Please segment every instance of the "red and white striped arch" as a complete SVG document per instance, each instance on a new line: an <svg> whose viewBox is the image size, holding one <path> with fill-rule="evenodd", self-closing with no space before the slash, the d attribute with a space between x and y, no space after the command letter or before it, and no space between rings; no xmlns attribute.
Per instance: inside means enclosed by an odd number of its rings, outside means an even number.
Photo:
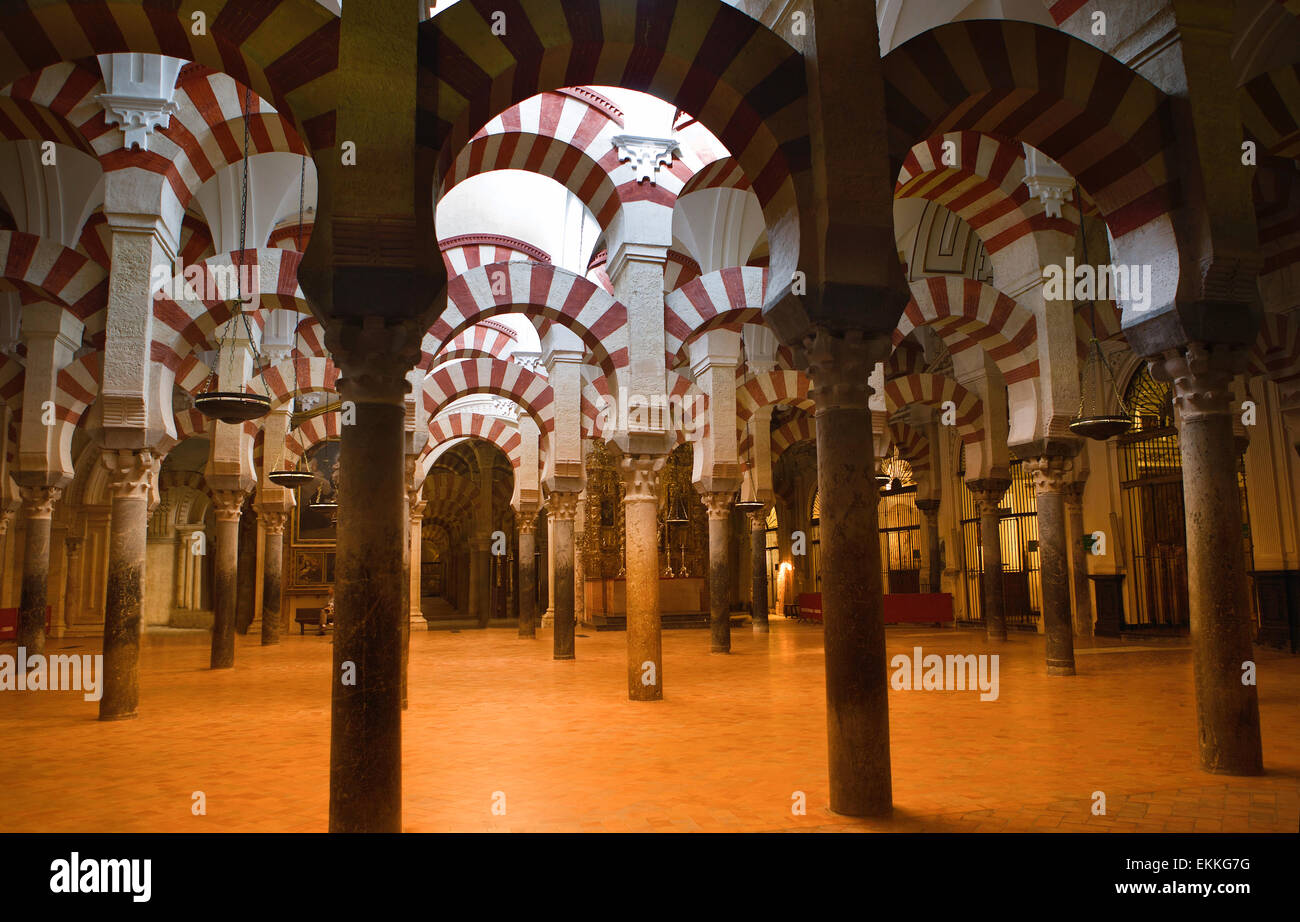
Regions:
<svg viewBox="0 0 1300 922"><path fill-rule="evenodd" d="M1036 377L1038 373L1037 346L1037 321L1032 312L991 286L972 279L947 275L923 278L911 283L912 299L908 304L893 334L893 342L896 347L918 326L928 325L938 333L954 354L973 347L983 348L997 365L1008 385Z"/></svg>
<svg viewBox="0 0 1300 922"><path fill-rule="evenodd" d="M295 393L332 392L336 390L336 383L340 373L330 358L296 355L264 370L262 379L271 397L273 407L282 406L292 400Z"/></svg>
<svg viewBox="0 0 1300 922"><path fill-rule="evenodd" d="M439 245L449 275L458 275L478 266L502 262L531 260L543 263L551 263L551 257L543 250L517 238L492 234L465 234L440 241Z"/></svg>
<svg viewBox="0 0 1300 922"><path fill-rule="evenodd" d="M1263 316L1260 334L1250 353L1249 370L1254 375L1267 378L1287 390L1300 385L1300 324L1290 315L1267 312Z"/></svg>
<svg viewBox="0 0 1300 922"><path fill-rule="evenodd" d="M907 461L919 482L921 475L930 472L932 460L930 444L924 433L901 421L892 421L887 425L891 440L901 458Z"/></svg>
<svg viewBox="0 0 1300 922"><path fill-rule="evenodd" d="M493 358L507 361L518 346L517 339L513 332L491 321L485 321L476 324L461 332L446 344L435 356L434 366L450 361L469 358Z"/></svg>
<svg viewBox="0 0 1300 922"><path fill-rule="evenodd" d="M779 458L785 451L802 442L816 442L816 422L814 417L805 413L801 413L786 421L781 425L772 429L770 439L772 460Z"/></svg>
<svg viewBox="0 0 1300 922"><path fill-rule="evenodd" d="M555 427L554 393L545 378L515 363L494 359L480 358L447 363L432 370L424 379L423 388L424 407L430 418L435 418L454 400L473 394L492 394L512 400L533 418L542 434L543 444L547 442Z"/></svg>
<svg viewBox="0 0 1300 922"><path fill-rule="evenodd" d="M909 404L918 403L936 408L942 414L950 408L954 413L953 424L964 443L979 445L984 438L983 415L983 404L977 395L969 391L953 379L937 374L918 373L888 380L884 389L887 411L891 415Z"/></svg>
<svg viewBox="0 0 1300 922"><path fill-rule="evenodd" d="M681 190L679 197L695 192L715 188L734 189L740 191L749 191L752 186L742 167L734 157L726 156L713 161L702 167L692 175Z"/></svg>
<svg viewBox="0 0 1300 922"><path fill-rule="evenodd" d="M286 446L285 467L291 469L313 447L322 442L340 437L340 415L336 410L308 418L286 435Z"/></svg>
<svg viewBox="0 0 1300 922"><path fill-rule="evenodd" d="M761 318L767 270L755 267L731 267L708 273L669 293L665 298L664 312L666 361L669 368L676 367L687 360L686 347L691 339L711 329L737 328L746 323L758 322Z"/></svg>
<svg viewBox="0 0 1300 922"><path fill-rule="evenodd" d="M87 337L93 342L102 342L108 293L108 278L106 270L88 257L47 238L16 231L2 230L0 234L0 285L19 292L25 297L48 301L64 307L84 324Z"/></svg>
<svg viewBox="0 0 1300 922"><path fill-rule="evenodd" d="M625 306L594 284L571 272L552 266L526 262L512 262L481 267L448 280L447 308L425 337L420 368L429 368L437 352L460 332L486 318L502 313L521 313L531 318L543 318L558 322L575 332L592 352L595 361L616 388L619 370L629 362L628 347L627 311Z"/></svg>

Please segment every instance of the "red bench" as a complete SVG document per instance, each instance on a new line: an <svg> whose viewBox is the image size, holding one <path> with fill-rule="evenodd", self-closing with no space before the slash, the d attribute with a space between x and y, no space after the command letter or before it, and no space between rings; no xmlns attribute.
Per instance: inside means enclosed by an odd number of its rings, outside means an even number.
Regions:
<svg viewBox="0 0 1300 922"><path fill-rule="evenodd" d="M889 593L884 595L884 620L886 624L915 623L945 624L954 622L952 596L948 593ZM823 622L822 599L821 593L803 593L798 596L798 616L800 621Z"/></svg>
<svg viewBox="0 0 1300 922"><path fill-rule="evenodd" d="M0 641L16 639L19 608L2 608L0 612ZM45 629L47 635L50 631L52 606L46 606Z"/></svg>

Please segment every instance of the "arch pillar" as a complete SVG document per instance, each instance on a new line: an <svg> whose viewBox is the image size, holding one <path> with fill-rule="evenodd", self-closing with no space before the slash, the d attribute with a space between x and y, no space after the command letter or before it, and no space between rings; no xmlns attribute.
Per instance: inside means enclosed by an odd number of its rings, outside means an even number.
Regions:
<svg viewBox="0 0 1300 922"><path fill-rule="evenodd" d="M281 507L264 506L258 510L264 532L262 590L261 645L274 645L280 642L282 611L283 540L289 512Z"/></svg>
<svg viewBox="0 0 1300 922"><path fill-rule="evenodd" d="M942 592L942 569L939 548L939 516L940 500L933 498L916 500L915 505L922 514L926 557L926 567L922 572L923 580L922 591L933 593Z"/></svg>
<svg viewBox="0 0 1300 922"><path fill-rule="evenodd" d="M54 504L63 496L63 486L20 486L23 519L25 523L25 548L16 638L18 646L26 648L28 654L43 654L45 646L45 611L47 603L51 528Z"/></svg>
<svg viewBox="0 0 1300 922"><path fill-rule="evenodd" d="M554 604L553 659L558 660L573 660L575 656L575 638L574 527L579 493L562 491L550 494L547 500L550 520L553 524L553 547L551 552L554 563Z"/></svg>
<svg viewBox="0 0 1300 922"><path fill-rule="evenodd" d="M1075 674L1065 510L1065 493L1072 466L1071 458L1059 455L1042 455L1027 461L1027 467L1034 480L1039 541L1042 614L1047 643L1046 655L1048 675L1066 676Z"/></svg>
<svg viewBox="0 0 1300 922"><path fill-rule="evenodd" d="M629 454L620 459L620 471L624 487L624 506L626 569L627 673L629 699L639 701L661 700L663 696L663 679L657 511L659 477L667 459L665 454Z"/></svg>
<svg viewBox="0 0 1300 922"><path fill-rule="evenodd" d="M708 590L710 610L710 653L730 653L731 641L729 603L731 579L730 556L731 525L734 497L732 492L714 492L703 493L708 520Z"/></svg>
<svg viewBox="0 0 1300 922"><path fill-rule="evenodd" d="M518 601L519 605L518 636L522 638L536 638L537 606L537 573L535 547L536 512L528 509L522 509L516 513L518 531L517 550L519 576L518 581Z"/></svg>
<svg viewBox="0 0 1300 922"><path fill-rule="evenodd" d="M1010 485L1010 479L985 478L968 482L967 486L972 492L980 519L980 535L983 578L982 582L981 605L988 640L996 642L1007 640L1005 604L1005 589L1002 577L1002 558L1000 536L1000 504Z"/></svg>

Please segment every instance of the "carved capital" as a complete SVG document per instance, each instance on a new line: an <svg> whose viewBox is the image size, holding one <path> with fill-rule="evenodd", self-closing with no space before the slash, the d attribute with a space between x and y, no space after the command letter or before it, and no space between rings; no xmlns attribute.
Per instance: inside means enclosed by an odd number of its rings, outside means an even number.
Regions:
<svg viewBox="0 0 1300 922"><path fill-rule="evenodd" d="M974 498L977 511L980 515L997 514L1001 501L1010 485L1010 479L989 478L980 480L969 481L967 485Z"/></svg>
<svg viewBox="0 0 1300 922"><path fill-rule="evenodd" d="M1087 481L1079 480L1073 480L1064 484L1063 491L1066 505L1072 509L1081 509L1084 490Z"/></svg>
<svg viewBox="0 0 1300 922"><path fill-rule="evenodd" d="M421 524L428 506L427 502L419 499L408 500L408 508L410 519L412 525L417 525ZM418 493L414 494L418 497Z"/></svg>
<svg viewBox="0 0 1300 922"><path fill-rule="evenodd" d="M731 492L716 492L712 491L701 493L702 499L706 509L708 519L729 519L733 510L735 495Z"/></svg>
<svg viewBox="0 0 1300 922"><path fill-rule="evenodd" d="M1068 485L1073 466L1072 459L1055 456L1043 456L1025 461L1026 470L1032 475L1036 495L1063 493Z"/></svg>
<svg viewBox="0 0 1300 922"><path fill-rule="evenodd" d="M63 486L25 486L19 488L24 518L30 520L51 519L54 505L63 495Z"/></svg>
<svg viewBox="0 0 1300 922"><path fill-rule="evenodd" d="M536 527L537 513L533 511L516 511L515 516L519 534L534 534Z"/></svg>
<svg viewBox="0 0 1300 922"><path fill-rule="evenodd" d="M1243 346L1216 345L1194 342L1181 347L1168 350L1158 356L1148 357L1149 370L1155 379L1173 382L1173 401L1184 421L1215 415L1227 415L1233 413L1232 379L1245 370L1249 351Z"/></svg>
<svg viewBox="0 0 1300 922"><path fill-rule="evenodd" d="M666 461L666 456L656 455L627 455L619 461L620 473L624 487L624 502L658 502L657 490L659 475Z"/></svg>
<svg viewBox="0 0 1300 922"><path fill-rule="evenodd" d="M344 400L360 403L378 403L402 406L411 385L406 375L419 359L420 331L411 323L386 324L380 317L366 317L361 324L339 320L332 321L326 328L325 342L341 372L337 385Z"/></svg>
<svg viewBox="0 0 1300 922"><path fill-rule="evenodd" d="M661 166L671 167L675 155L681 155L677 140L627 135L618 135L610 140L617 149L619 162L630 163L638 182L647 182L656 183L659 170Z"/></svg>
<svg viewBox="0 0 1300 922"><path fill-rule="evenodd" d="M246 492L234 490L213 490L212 495L215 517L218 522L236 522L240 520L242 508L247 496Z"/></svg>
<svg viewBox="0 0 1300 922"><path fill-rule="evenodd" d="M915 500L915 507L928 517L934 515L938 510L940 506L940 500L931 498L929 499L921 499Z"/></svg>
<svg viewBox="0 0 1300 922"><path fill-rule="evenodd" d="M81 554L84 541L83 537L70 537L65 538L65 543L68 559L73 560L78 559Z"/></svg>
<svg viewBox="0 0 1300 922"><path fill-rule="evenodd" d="M258 515L267 536L278 537L283 535L288 519L288 513L282 510L274 509L259 508Z"/></svg>
<svg viewBox="0 0 1300 922"><path fill-rule="evenodd" d="M869 399L874 392L868 381L876 364L887 355L891 344L888 336L867 337L861 331L851 331L845 334L835 334L823 327L817 327L812 334L804 339L803 352L807 362L807 373L812 383L811 395L819 412L831 409L869 409Z"/></svg>
<svg viewBox="0 0 1300 922"><path fill-rule="evenodd" d="M133 498L150 500L156 489L160 460L149 450L134 451L105 449L100 456L101 465L109 471L109 493L115 499L129 499Z"/></svg>
<svg viewBox="0 0 1300 922"><path fill-rule="evenodd" d="M558 522L563 521L572 522L575 518L579 496L578 492L557 491L550 494L547 499L548 514L552 520Z"/></svg>

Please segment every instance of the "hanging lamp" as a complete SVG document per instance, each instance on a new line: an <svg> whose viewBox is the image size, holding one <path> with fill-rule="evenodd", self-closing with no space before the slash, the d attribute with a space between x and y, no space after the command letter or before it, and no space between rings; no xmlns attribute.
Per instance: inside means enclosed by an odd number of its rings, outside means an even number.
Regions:
<svg viewBox="0 0 1300 922"><path fill-rule="evenodd" d="M756 498L744 500L742 491L738 490L733 505L734 509L744 514L751 514L762 510L766 504ZM749 471L752 476L757 460L753 458L754 448L750 427L751 417L747 417L745 422L746 440L749 444L752 462Z"/></svg>
<svg viewBox="0 0 1300 922"><path fill-rule="evenodd" d="M194 398L194 408L206 417L228 424L235 424L264 417L270 412L271 402L269 393L258 394L245 391L219 391L211 389L217 384L223 351L230 347L231 332L236 323L242 322L256 360L257 374L261 377L263 370L262 354L255 344L247 315L243 309L242 273L246 236L246 222L247 218L251 89L246 88L244 103L244 142L242 167L241 212L238 255L236 267L236 298L231 304L231 314L219 343L214 368Z"/></svg>
<svg viewBox="0 0 1300 922"><path fill-rule="evenodd" d="M272 482L282 487L293 489L307 485L314 480L315 475L309 471L294 468L272 471L268 476ZM300 188L297 236L297 251L302 254L302 235L304 200L305 168L306 160L304 156L300 171ZM291 358L294 370L294 389L290 399L291 405L295 404L300 393L300 383L297 360L294 353L301 355L298 345L299 341L298 327L295 322L295 337Z"/></svg>
<svg viewBox="0 0 1300 922"><path fill-rule="evenodd" d="M1068 423L1069 429L1076 434L1094 440L1103 441L1129 430L1133 425L1133 417L1125 403L1111 366L1102 349L1096 333L1096 297L1090 299L1090 337L1087 354L1081 374L1079 408L1076 417ZM1080 229L1082 236L1084 265L1090 265L1085 221L1079 187L1076 182L1075 200L1080 210ZM1106 413L1104 385L1100 377L1104 369L1119 406L1119 413Z"/></svg>

